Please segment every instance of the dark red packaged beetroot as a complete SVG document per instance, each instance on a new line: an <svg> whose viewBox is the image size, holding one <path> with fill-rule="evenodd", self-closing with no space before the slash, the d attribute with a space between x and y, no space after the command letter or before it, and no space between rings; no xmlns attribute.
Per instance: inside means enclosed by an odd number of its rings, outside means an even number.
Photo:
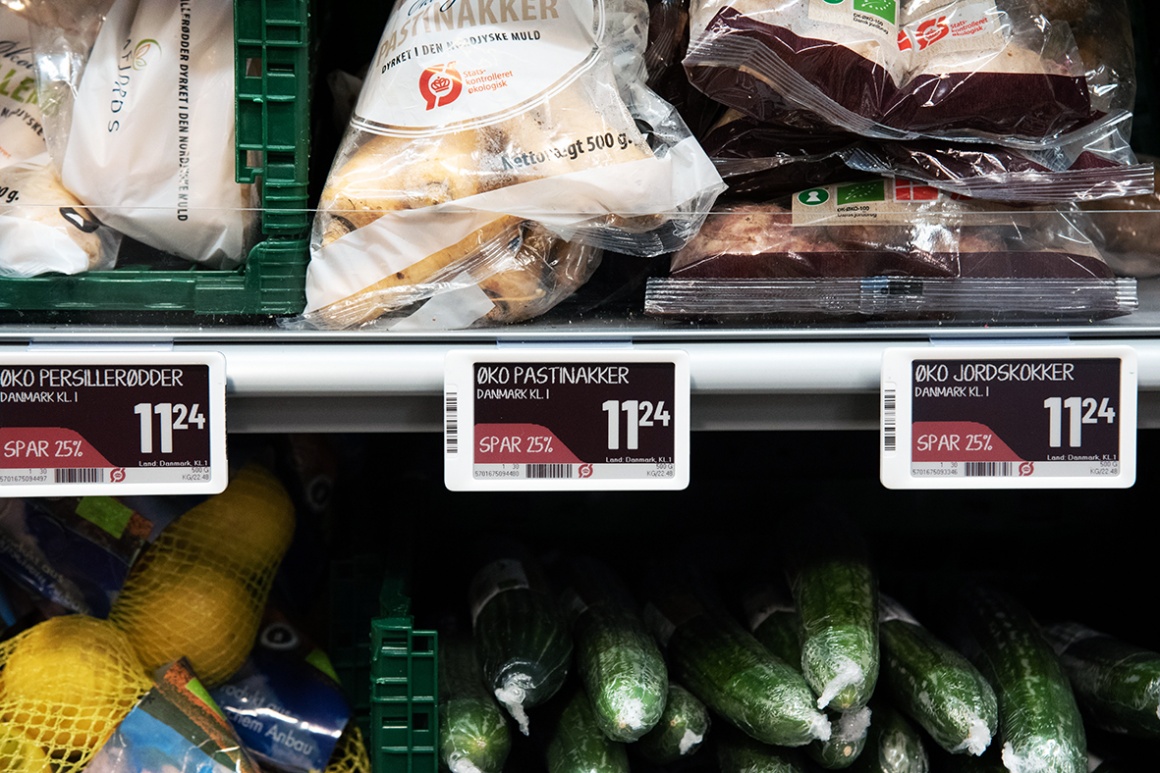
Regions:
<svg viewBox="0 0 1160 773"><path fill-rule="evenodd" d="M807 313L829 315L945 315L975 319L1020 315L1050 319L1078 315L1093 317L1123 314L1135 307L1135 282L1117 279L1081 227L1083 213L1077 208L1016 207L949 196L932 187L906 181L879 179L811 188L771 202L725 204L709 217L697 237L672 256L669 276L648 281L645 312L660 316L728 317Z"/></svg>
<svg viewBox="0 0 1160 773"><path fill-rule="evenodd" d="M1152 161L1140 161L1127 142L1130 132L1130 113L1119 113L1068 135L1070 141L1038 150L1026 150L983 143L957 143L941 140L921 140L908 142L864 141L845 154L845 163L852 169L873 174L904 178L925 183L946 191L978 199L1024 202L1066 202L1089 201L1150 194L1154 189L1154 167Z"/></svg>
<svg viewBox="0 0 1160 773"><path fill-rule="evenodd" d="M809 187L849 180L852 176L847 160L859 141L857 136L845 132L805 130L757 121L730 107L709 129L698 137L701 145L729 187L730 195L737 197L768 198Z"/></svg>
<svg viewBox="0 0 1160 773"><path fill-rule="evenodd" d="M698 5L691 12L691 43L684 62L691 83L716 99L761 120L804 125L812 119L865 136L899 141L927 137L990 141L1011 146L1038 148L1098 118L1085 75L1086 69L1069 24L1049 21L1031 0L716 0L694 0Z"/></svg>

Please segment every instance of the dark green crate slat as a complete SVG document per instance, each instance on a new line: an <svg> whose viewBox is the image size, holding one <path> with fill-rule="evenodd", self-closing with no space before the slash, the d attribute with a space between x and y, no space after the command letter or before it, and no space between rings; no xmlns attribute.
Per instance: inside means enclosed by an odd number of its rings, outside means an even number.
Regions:
<svg viewBox="0 0 1160 773"><path fill-rule="evenodd" d="M370 749L375 773L436 773L438 769L437 749L438 733L437 708L437 632L412 630L410 618L386 617L372 620L371 709L371 738Z"/></svg>
<svg viewBox="0 0 1160 773"><path fill-rule="evenodd" d="M304 286L310 224L308 204L310 48L308 0L235 0L236 111L238 182L262 184L261 231L265 239L250 250L243 268L219 271L196 268L173 270L147 270L136 267L90 272L73 276L46 275L30 278L0 277L0 310L41 311L136 311L189 312L199 315L291 315L300 313L305 304Z"/></svg>

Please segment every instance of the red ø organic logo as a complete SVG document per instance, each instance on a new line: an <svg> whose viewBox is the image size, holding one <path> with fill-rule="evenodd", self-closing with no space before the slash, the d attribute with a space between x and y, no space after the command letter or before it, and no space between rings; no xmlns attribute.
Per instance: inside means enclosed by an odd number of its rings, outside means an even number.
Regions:
<svg viewBox="0 0 1160 773"><path fill-rule="evenodd" d="M426 103L426 109L430 110L436 107L450 104L461 94L463 86L462 78L455 68L454 63L443 65L438 65L426 68L419 76L419 89Z"/></svg>
<svg viewBox="0 0 1160 773"><path fill-rule="evenodd" d="M579 465L578 474L580 478L588 478L592 477L593 473L593 466L587 463Z"/></svg>
<svg viewBox="0 0 1160 773"><path fill-rule="evenodd" d="M1019 470L1020 476L1026 477L1034 474L1034 468L1035 466L1033 462L1024 462L1020 465Z"/></svg>
<svg viewBox="0 0 1160 773"><path fill-rule="evenodd" d="M117 467L119 468L113 468L110 475L111 482L116 483L123 482L126 477L126 472L125 468Z"/></svg>
<svg viewBox="0 0 1160 773"><path fill-rule="evenodd" d="M918 45L919 51L924 50L934 43L950 34L950 30L944 15L936 18L926 20L919 24L912 33L914 40ZM900 31L898 37L899 50L911 50L913 46L911 39L911 35L904 31Z"/></svg>

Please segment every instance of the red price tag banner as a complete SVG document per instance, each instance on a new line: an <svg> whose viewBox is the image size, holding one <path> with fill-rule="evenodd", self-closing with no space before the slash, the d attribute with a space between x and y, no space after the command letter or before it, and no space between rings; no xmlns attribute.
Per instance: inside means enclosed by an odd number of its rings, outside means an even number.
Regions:
<svg viewBox="0 0 1160 773"><path fill-rule="evenodd" d="M881 480L889 488L1127 488L1134 484L1136 466L1137 356L1129 346L1057 345L938 346L887 350L884 355L881 389Z"/></svg>
<svg viewBox="0 0 1160 773"><path fill-rule="evenodd" d="M163 351L77 351L0 353L0 497L221 493L228 480L225 431L225 362L221 353L182 353Z"/></svg>
<svg viewBox="0 0 1160 773"><path fill-rule="evenodd" d="M680 490L689 484L689 377L686 352L660 351L565 349L513 349L488 351L452 351L447 356L445 386L445 482L450 490Z"/></svg>

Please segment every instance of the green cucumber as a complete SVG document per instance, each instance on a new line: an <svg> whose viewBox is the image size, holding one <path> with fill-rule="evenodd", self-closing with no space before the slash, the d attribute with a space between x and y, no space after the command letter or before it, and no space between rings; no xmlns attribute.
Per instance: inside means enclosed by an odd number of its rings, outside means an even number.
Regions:
<svg viewBox="0 0 1160 773"><path fill-rule="evenodd" d="M610 739L623 742L636 741L656 725L663 712L668 692L668 669L659 647L637 612L636 604L628 590L610 568L590 557L572 561L570 567L573 580L565 605L570 611L577 672L593 707L598 724Z"/></svg>
<svg viewBox="0 0 1160 773"><path fill-rule="evenodd" d="M930 761L919 730L913 725L893 706L876 700L870 707L873 714L868 741L863 752L848 769L852 773L927 773L930 769Z"/></svg>
<svg viewBox="0 0 1160 773"><path fill-rule="evenodd" d="M825 710L833 728L830 738L824 741L814 741L806 747L806 753L819 766L828 770L837 770L850 767L863 752L869 738L869 731L872 724L872 713L868 705L848 712L836 712Z"/></svg>
<svg viewBox="0 0 1160 773"><path fill-rule="evenodd" d="M749 628L760 642L775 655L786 662L799 667L801 662L800 622L795 605L787 590L772 583L764 583L751 588L742 598L742 606Z"/></svg>
<svg viewBox="0 0 1160 773"><path fill-rule="evenodd" d="M817 706L845 712L866 705L874 691L879 671L878 596L877 577L863 546L844 521L821 517L806 530L787 539L786 578L801 623L802 674L818 696Z"/></svg>
<svg viewBox="0 0 1160 773"><path fill-rule="evenodd" d="M980 672L964 655L933 635L894 600L884 596L881 600L880 638L881 642L881 678L893 704L924 729L939 746L950 753L980 755L987 749L998 727L998 706L993 689Z"/></svg>
<svg viewBox="0 0 1160 773"><path fill-rule="evenodd" d="M578 686L567 698L555 721L546 747L547 773L628 773L629 765L625 744L611 740L603 733L598 724L589 697Z"/></svg>
<svg viewBox="0 0 1160 773"><path fill-rule="evenodd" d="M439 720L439 757L441 766L453 773L501 773L510 750L511 739L506 715L485 687L473 644L469 637L453 635L439 636L438 652Z"/></svg>
<svg viewBox="0 0 1160 773"><path fill-rule="evenodd" d="M720 607L688 594L676 594L658 600L646 610L646 616L665 648L671 675L716 713L757 740L773 745L800 746L831 736L829 720L815 707L813 693L797 669L773 655L738 622Z"/></svg>
<svg viewBox="0 0 1160 773"><path fill-rule="evenodd" d="M474 637L485 681L498 700L517 722L522 733L527 735L530 729L527 709L542 704L555 694L564 683L569 670L573 647L566 621L537 564L518 550L487 564L474 574L470 592Z"/></svg>
<svg viewBox="0 0 1160 773"><path fill-rule="evenodd" d="M1002 759L1008 770L1041 773L1087 773L1086 735L1076 700L1057 656L1030 613L1009 595L993 589L978 587L965 594L963 605L967 636L964 651L979 668L995 691L999 712L999 737L1002 742Z"/></svg>
<svg viewBox="0 0 1160 773"><path fill-rule="evenodd" d="M1160 654L1129 643L1077 623L1062 623L1045 628L1045 633L1058 656L1088 721L1106 731L1147 739L1160 739Z"/></svg>
<svg viewBox="0 0 1160 773"><path fill-rule="evenodd" d="M700 748L708 735L711 724L710 714L705 705L690 692L680 685L670 681L664 710L656 726L631 746L630 750L649 763L660 766L670 765L691 756Z"/></svg>
<svg viewBox="0 0 1160 773"><path fill-rule="evenodd" d="M772 584L764 584L753 589L743 597L742 605L754 636L775 655L790 664L801 664L800 621L788 591ZM863 750L868 737L871 713L866 706L847 712L824 710L833 728L829 739L812 741L806 748L807 755L820 766L827 769L841 769L849 766Z"/></svg>
<svg viewBox="0 0 1160 773"><path fill-rule="evenodd" d="M715 735L716 741L717 762L721 773L807 773L808 769L805 761L799 750L772 746L759 742L734 728L724 728L719 735Z"/></svg>

